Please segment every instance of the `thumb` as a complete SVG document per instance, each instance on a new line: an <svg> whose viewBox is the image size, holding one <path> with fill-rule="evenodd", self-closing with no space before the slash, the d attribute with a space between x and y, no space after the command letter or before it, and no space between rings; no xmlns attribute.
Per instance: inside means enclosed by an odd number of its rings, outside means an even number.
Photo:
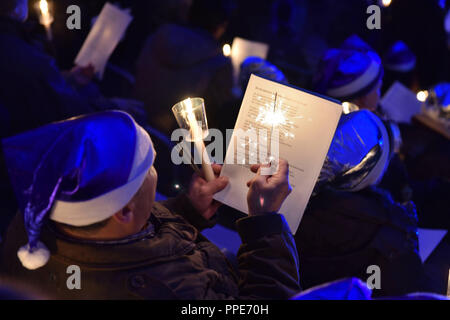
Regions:
<svg viewBox="0 0 450 320"><path fill-rule="evenodd" d="M209 182L204 185L204 187L209 194L214 194L222 190L227 186L228 182L228 178L223 176Z"/></svg>

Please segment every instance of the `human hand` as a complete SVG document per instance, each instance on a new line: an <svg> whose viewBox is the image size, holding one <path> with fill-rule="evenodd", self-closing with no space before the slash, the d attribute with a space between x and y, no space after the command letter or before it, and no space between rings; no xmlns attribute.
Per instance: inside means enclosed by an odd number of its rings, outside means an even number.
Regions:
<svg viewBox="0 0 450 320"><path fill-rule="evenodd" d="M87 85L91 82L95 75L95 69L93 65L90 64L86 67L76 66L72 68L68 75L71 82L81 87Z"/></svg>
<svg viewBox="0 0 450 320"><path fill-rule="evenodd" d="M279 158L279 164L278 171L272 175L262 175L261 171L265 167L262 165L252 165L251 170L257 174L253 179L247 182L249 189L247 196L247 200L249 212L249 215L260 215L274 212L278 212L282 204L289 194L291 193L292 189L289 184L289 165L287 161Z"/></svg>
<svg viewBox="0 0 450 320"><path fill-rule="evenodd" d="M213 164L212 167L216 177L213 181L207 182L204 177L196 173L192 177L187 195L195 209L206 219L208 220L213 217L219 207L220 207L221 203L213 199L214 194L222 190L227 186L228 182L228 178L224 177L219 177L222 166L217 164Z"/></svg>

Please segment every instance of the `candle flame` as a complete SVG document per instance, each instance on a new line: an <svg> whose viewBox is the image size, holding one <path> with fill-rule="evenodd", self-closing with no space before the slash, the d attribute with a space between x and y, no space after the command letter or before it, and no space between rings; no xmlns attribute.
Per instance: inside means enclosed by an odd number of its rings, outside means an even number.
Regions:
<svg viewBox="0 0 450 320"><path fill-rule="evenodd" d="M45 0L40 0L39 6L41 11L43 15L48 15L49 13L49 9L48 2Z"/></svg>
<svg viewBox="0 0 450 320"><path fill-rule="evenodd" d="M201 124L198 123L193 109L192 100L191 98L188 98L183 101L185 107L182 112L183 116L186 120L189 127L191 133L191 137L193 141L201 141L202 139L202 131Z"/></svg>
<svg viewBox="0 0 450 320"><path fill-rule="evenodd" d="M417 99L421 102L425 102L427 99L429 94L428 91L424 90L426 91L421 91L417 93Z"/></svg>
<svg viewBox="0 0 450 320"><path fill-rule="evenodd" d="M225 44L223 47L223 52L224 56L228 57L229 56L231 55L231 50L232 50L230 45L229 44Z"/></svg>
<svg viewBox="0 0 450 320"><path fill-rule="evenodd" d="M193 114L192 102L191 98L187 98L186 100L185 98L184 104L186 105L186 109L185 112L189 114Z"/></svg>

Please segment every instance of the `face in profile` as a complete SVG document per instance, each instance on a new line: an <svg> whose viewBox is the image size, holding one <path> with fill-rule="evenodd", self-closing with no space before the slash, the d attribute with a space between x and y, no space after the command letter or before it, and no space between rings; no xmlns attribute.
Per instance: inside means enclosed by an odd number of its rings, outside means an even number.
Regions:
<svg viewBox="0 0 450 320"><path fill-rule="evenodd" d="M137 232L145 226L147 222L150 217L151 211L155 200L157 183L157 174L156 170L153 165L148 172L146 177L138 193L135 198L135 217L134 221L136 232Z"/></svg>
<svg viewBox="0 0 450 320"><path fill-rule="evenodd" d="M364 96L355 100L355 104L359 106L358 107L362 109L366 109L371 111L374 112L377 110L379 102L381 97L381 93L382 81L380 80L375 87L375 88L368 93Z"/></svg>

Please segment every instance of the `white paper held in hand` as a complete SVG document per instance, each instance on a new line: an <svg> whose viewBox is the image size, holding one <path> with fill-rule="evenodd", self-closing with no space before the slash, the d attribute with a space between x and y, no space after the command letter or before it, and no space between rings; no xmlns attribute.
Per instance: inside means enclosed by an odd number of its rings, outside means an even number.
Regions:
<svg viewBox="0 0 450 320"><path fill-rule="evenodd" d="M320 172L342 113L342 108L340 104L334 101L314 95L298 89L271 81L252 75L247 87L221 173L229 178L229 184L225 189L214 196L216 200L248 214L247 197L248 188L246 184L254 175L250 169L250 160L261 162L261 155L267 154L271 157L286 159L289 163L289 180L293 190L283 204L279 212L284 215L293 233L297 231L299 224ZM259 134L255 142L253 138L239 136L239 132L249 132L253 130L264 133L264 128L271 136ZM274 140L279 148L268 147L267 139ZM247 164L237 161L235 158L248 160ZM239 149L239 145L246 145L246 148ZM251 147L257 148L252 151Z"/></svg>
<svg viewBox="0 0 450 320"><path fill-rule="evenodd" d="M103 8L97 20L93 26L88 36L75 60L75 64L82 67L93 66L100 79L102 79L106 65L111 55L126 31L133 18L127 10L123 10L109 3L106 3Z"/></svg>
<svg viewBox="0 0 450 320"><path fill-rule="evenodd" d="M236 80L239 74L241 63L248 57L253 56L259 57L263 59L266 59L269 50L269 46L265 43L247 40L242 38L236 37L233 41L231 49L231 58L233 66L235 78Z"/></svg>

